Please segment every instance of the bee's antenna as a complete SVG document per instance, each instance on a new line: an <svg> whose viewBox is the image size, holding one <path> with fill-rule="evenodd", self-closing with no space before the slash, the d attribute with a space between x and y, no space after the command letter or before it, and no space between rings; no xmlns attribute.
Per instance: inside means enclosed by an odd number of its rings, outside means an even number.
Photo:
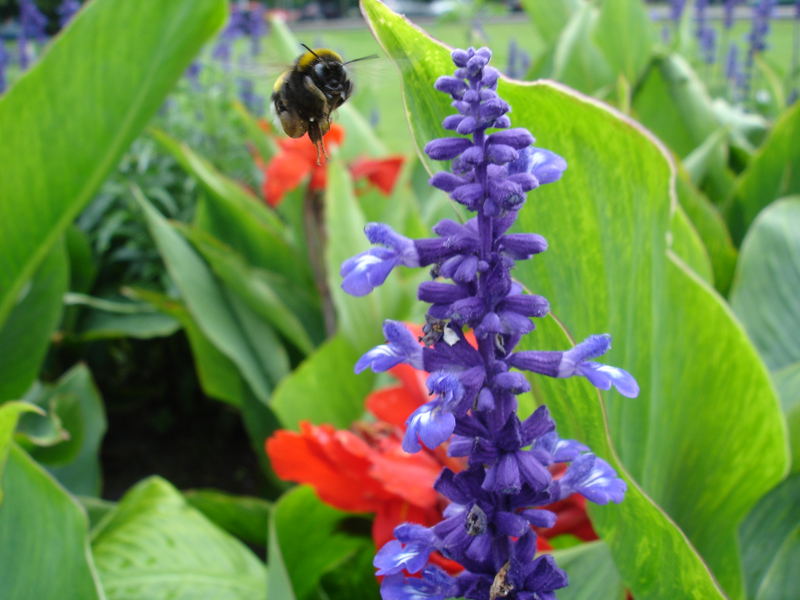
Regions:
<svg viewBox="0 0 800 600"><path fill-rule="evenodd" d="M315 51L305 44L303 43L299 44L317 58L320 58L316 53Z"/></svg>
<svg viewBox="0 0 800 600"><path fill-rule="evenodd" d="M374 55L370 55L362 57L361 57L344 62L343 65L345 65L364 60L374 59L379 58L377 54L372 54Z"/></svg>

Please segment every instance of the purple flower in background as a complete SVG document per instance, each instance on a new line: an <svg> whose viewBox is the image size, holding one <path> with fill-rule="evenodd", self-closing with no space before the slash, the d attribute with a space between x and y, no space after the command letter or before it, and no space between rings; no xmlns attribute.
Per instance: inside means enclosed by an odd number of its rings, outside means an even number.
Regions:
<svg viewBox="0 0 800 600"><path fill-rule="evenodd" d="M723 10L724 15L723 18L723 22L725 29L730 29L732 26L734 21L735 11L736 6L739 2L739 0L725 0Z"/></svg>
<svg viewBox="0 0 800 600"><path fill-rule="evenodd" d="M452 51L455 73L436 80L435 88L450 95L457 113L446 117L441 125L456 135L432 140L424 149L431 159L452 161L450 170L434 174L429 183L477 215L462 224L446 219L434 226L435 238L412 240L379 223L366 226L367 239L378 246L349 259L342 264L343 288L353 295L364 295L383 283L395 266L430 267L433 280L420 284L417 297L429 304L423 338L418 342L400 322L384 322L385 343L366 352L355 365L356 373L368 368L379 373L402 363L427 371L431 399L409 416L403 448L410 453L449 441L448 454L467 457L469 468L457 474L445 468L434 487L451 501L441 522L431 528L406 524L395 529L396 538L380 549L373 563L384 578L380 589L384 600L441 600L454 597L484 600L506 597L527 600L554 599L554 591L567 586L567 577L550 556L535 557L536 535L531 526L552 527L556 515L540 508L576 492L597 503L622 502L626 487L611 466L577 441L560 439L546 405L522 421L517 414L517 395L532 388L520 369L556 378L581 376L598 389L615 388L625 396L635 397L640 389L628 371L592 360L610 350L609 335L594 335L567 351L513 351L522 337L534 329L532 319L543 317L550 311L546 298L525 292L511 276L516 261L526 260L547 250L547 241L538 234L509 232L530 190L559 180L567 167L565 160L554 152L533 146L534 138L525 128L510 128L509 105L496 94L499 71L487 65L492 53L486 48ZM428 557L434 550L465 567L454 578L431 564ZM556 463L569 463L561 479L554 479L548 467ZM474 330L477 348L466 339L465 327Z"/></svg>
<svg viewBox="0 0 800 600"><path fill-rule="evenodd" d="M5 45L1 38L0 41L0 93L4 92L7 84L5 75L5 71L9 63L9 56L5 49Z"/></svg>
<svg viewBox="0 0 800 600"><path fill-rule="evenodd" d="M526 77L531 65L531 56L519 46L515 39L512 39L509 44L508 63L505 73L508 77L516 79L523 79Z"/></svg>
<svg viewBox="0 0 800 600"><path fill-rule="evenodd" d="M78 0L63 0L57 9L59 20L59 24L60 28L64 28L82 6Z"/></svg>
<svg viewBox="0 0 800 600"><path fill-rule="evenodd" d="M770 30L770 23L776 0L760 0L754 5L751 29L748 37L750 44L750 54L752 55L764 51L767 47L766 40Z"/></svg>
<svg viewBox="0 0 800 600"><path fill-rule="evenodd" d="M45 29L47 25L47 19L40 11L32 0L20 0L20 34L18 40L18 57L20 68L23 70L27 69L31 61L28 45L29 41L42 41L46 39L46 34Z"/></svg>
<svg viewBox="0 0 800 600"><path fill-rule="evenodd" d="M685 8L686 0L670 0L670 11L669 16L671 20L677 24L680 20L682 16L684 8Z"/></svg>

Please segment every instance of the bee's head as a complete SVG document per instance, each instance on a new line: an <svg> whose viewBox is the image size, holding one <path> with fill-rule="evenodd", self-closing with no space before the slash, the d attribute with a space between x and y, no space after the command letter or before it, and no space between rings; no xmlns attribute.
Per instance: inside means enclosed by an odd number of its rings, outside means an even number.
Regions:
<svg viewBox="0 0 800 600"><path fill-rule="evenodd" d="M312 68L313 78L318 87L328 92L335 92L342 91L345 87L347 79L347 73L342 63L338 61L328 60L323 59L318 61Z"/></svg>

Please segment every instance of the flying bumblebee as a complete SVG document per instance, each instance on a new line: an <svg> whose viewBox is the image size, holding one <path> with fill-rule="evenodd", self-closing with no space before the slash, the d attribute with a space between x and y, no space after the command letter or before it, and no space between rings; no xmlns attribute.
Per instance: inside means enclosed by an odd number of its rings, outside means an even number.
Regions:
<svg viewBox="0 0 800 600"><path fill-rule="evenodd" d="M279 76L273 88L272 101L284 131L289 137L298 138L307 133L317 152L317 163L320 164L322 157L328 158L322 137L329 130L331 113L345 102L352 95L353 85L348 76L346 65L359 61L377 57L373 55L344 62L339 54L329 49L312 49L302 43L307 52L299 56L292 67Z"/></svg>

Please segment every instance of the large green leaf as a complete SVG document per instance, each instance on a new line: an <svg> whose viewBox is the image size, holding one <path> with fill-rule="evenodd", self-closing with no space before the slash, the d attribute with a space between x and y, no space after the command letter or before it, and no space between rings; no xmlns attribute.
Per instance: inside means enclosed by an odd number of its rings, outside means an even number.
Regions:
<svg viewBox="0 0 800 600"><path fill-rule="evenodd" d="M300 422L304 420L317 424L328 423L340 428L347 428L364 413L364 401L375 379L367 374L354 375L353 366L363 351L358 350L339 333L326 342L277 387L269 403L285 428L298 429Z"/></svg>
<svg viewBox="0 0 800 600"><path fill-rule="evenodd" d="M557 2L548 2L544 0L522 0L521 4L531 20L533 26L539 35L549 46L554 44L568 22L578 5L578 0L565 0Z"/></svg>
<svg viewBox="0 0 800 600"><path fill-rule="evenodd" d="M344 564L364 543L364 537L347 532L348 514L337 510L320 501L311 487L299 485L282 496L274 506L273 515L274 538L270 542L270 555L277 545L279 554L288 575L294 595L298 600L308 599L314 591L322 575ZM287 596L273 596L282 599Z"/></svg>
<svg viewBox="0 0 800 600"><path fill-rule="evenodd" d="M676 179L676 193L681 206L686 213L704 244L710 258L714 275L713 279L715 287L721 294L726 294L730 286L737 259L737 252L732 243L729 232L717 208L692 184L686 171L678 165L678 171Z"/></svg>
<svg viewBox="0 0 800 600"><path fill-rule="evenodd" d="M797 568L800 557L800 474L794 474L774 489L758 503L742 526L740 536L743 552L747 597L751 600L778 600L800 597L800 573Z"/></svg>
<svg viewBox="0 0 800 600"><path fill-rule="evenodd" d="M776 384L787 419L793 450L793 462L795 470L800 469L800 340L797 335L800 325L800 300L798 296L800 285L800 195L773 203L758 215L743 242L735 280L731 293L731 304L763 358L773 372Z"/></svg>
<svg viewBox="0 0 800 600"><path fill-rule="evenodd" d="M182 600L211 598L222 600L257 600L266 598L266 568L247 547L212 523L193 507L164 479L153 477L142 482L129 491L93 534L92 547L100 578L109 600Z"/></svg>
<svg viewBox="0 0 800 600"><path fill-rule="evenodd" d="M734 194L726 209L727 216L734 239L737 243L741 241L758 213L769 204L780 197L800 193L800 126L800 103L796 103L793 107L782 114L775 124L770 134L746 169L737 180Z"/></svg>
<svg viewBox="0 0 800 600"><path fill-rule="evenodd" d="M99 459L99 448L107 426L103 402L87 367L83 364L78 364L67 372L52 386L47 386L39 389L40 402L47 402L53 407L64 429L69 435L68 439L52 446L32 449L30 454L49 471L65 487L74 495L98 496L101 490L101 473Z"/></svg>
<svg viewBox="0 0 800 600"><path fill-rule="evenodd" d="M6 461L9 452L13 434L21 415L25 413L37 413L41 415L42 411L35 406L25 402L8 402L0 405L0 503L2 503L3 497L3 474Z"/></svg>
<svg viewBox="0 0 800 600"><path fill-rule="evenodd" d="M268 502L259 498L246 496L236 496L212 489L188 490L184 495L189 504L201 512L211 521L235 537L248 544L265 547L267 542L268 522L270 507Z"/></svg>
<svg viewBox="0 0 800 600"><path fill-rule="evenodd" d="M624 76L630 84L635 84L641 73L649 62L655 40L654 25L649 15L647 6L641 0L603 0L600 10L600 14L593 36L595 42L615 72Z"/></svg>
<svg viewBox="0 0 800 600"><path fill-rule="evenodd" d="M714 275L709 256L698 234L681 206L677 205L670 222L670 248L695 274L712 286L714 282Z"/></svg>
<svg viewBox="0 0 800 600"><path fill-rule="evenodd" d="M181 230L207 261L218 278L237 295L256 313L305 354L312 353L314 346L311 336L318 333L307 329L292 310L294 304L285 304L277 292L282 286L281 278L263 270L251 266L234 250L198 227L186 227Z"/></svg>
<svg viewBox="0 0 800 600"><path fill-rule="evenodd" d="M601 541L581 544L572 548L555 552L554 556L559 566L567 572L571 585L557 593L559 600L621 600L624 596L624 586L614 565L613 560L607 546Z"/></svg>
<svg viewBox="0 0 800 600"><path fill-rule="evenodd" d="M596 5L586 1L581 1L560 36L555 47L553 57L553 69L549 76L554 79L572 86L585 92L605 96L609 87L614 83L615 76L608 62L593 40L592 35L598 23L599 14Z"/></svg>
<svg viewBox="0 0 800 600"><path fill-rule="evenodd" d="M66 592L71 597L89 600L105 600L94 570L88 540L88 522L85 514L76 501L39 465L18 447L12 445L3 477L5 496L0 507L0 562L2 569L0 580L0 597L11 599L28 599L61 598ZM3 413L0 408L0 428Z"/></svg>
<svg viewBox="0 0 800 600"><path fill-rule="evenodd" d="M69 274L63 244L57 244L46 256L11 312L8 319L0 328L0 401L22 397L34 381L50 344L52 334L58 324L62 311L62 298L67 288Z"/></svg>
<svg viewBox="0 0 800 600"><path fill-rule="evenodd" d="M188 310L203 332L226 357L236 364L245 379L262 402L266 401L270 394L273 384L288 368L288 361L283 348L257 316L219 284L207 266L188 243L143 197L139 196L140 204L145 212L150 230L165 261L168 270L182 294Z"/></svg>
<svg viewBox="0 0 800 600"><path fill-rule="evenodd" d="M0 98L0 130L3 134L0 156L4 176L0 179L0 323L5 321L23 286L84 205L91 199L98 187L203 44L223 23L227 15L225 0L178 0L166 3L105 0L89 2L62 34L58 35L39 63Z"/></svg>
<svg viewBox="0 0 800 600"><path fill-rule="evenodd" d="M684 536L685 532L732 597L741 597L741 577L735 533L737 524L760 497L781 478L787 460L783 429L775 397L763 364L719 297L667 253L666 237L673 198L670 192L671 166L662 148L636 124L588 99L552 83L517 84L501 80L498 93L511 104L514 125L531 127L539 143L565 156L571 165L560 182L540 189L521 214L520 227L544 234L556 251L517 267L516 275L537 293L543 293L578 341L591 333L613 332L617 344L606 360L634 372L643 390L638 400L622 400L610 393L602 404L585 381L538 382L539 397L548 400L564 435L582 440L640 482L647 496L629 478L630 492L622 505L597 508L596 517L622 576L637 598L720 597L720 590L695 549ZM378 39L403 66L411 124L419 146L443 133L439 121L451 111L440 104L430 86L437 75L451 73L447 50L374 0L362 2ZM543 326L531 339L540 348L563 348L569 343L557 328ZM608 411L613 447L603 425ZM662 514L652 497L683 529ZM426 112L414 110L419 103L431 106ZM614 446L623 462L615 461Z"/></svg>
<svg viewBox="0 0 800 600"><path fill-rule="evenodd" d="M707 91L697 75L682 57L673 54L654 59L634 94L632 105L634 116L652 131L678 155L684 157L701 144L716 131L719 126Z"/></svg>
<svg viewBox="0 0 800 600"><path fill-rule="evenodd" d="M731 294L731 304L770 369L777 370L800 361L800 316L798 292L800 285L800 196L781 200L773 204L758 216L744 241Z"/></svg>

